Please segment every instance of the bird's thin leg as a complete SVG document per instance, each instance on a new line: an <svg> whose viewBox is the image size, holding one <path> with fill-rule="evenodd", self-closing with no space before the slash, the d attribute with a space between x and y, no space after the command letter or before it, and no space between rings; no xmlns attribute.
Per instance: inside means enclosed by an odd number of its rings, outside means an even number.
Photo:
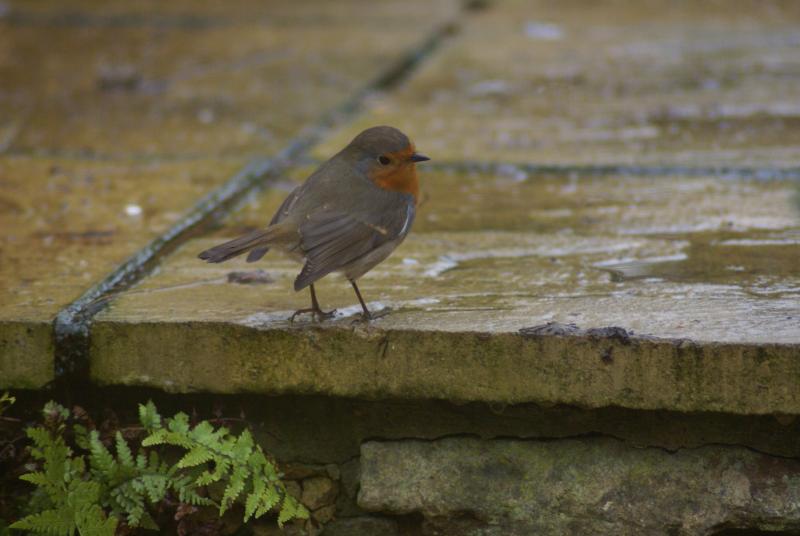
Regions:
<svg viewBox="0 0 800 536"><path fill-rule="evenodd" d="M363 310L362 317L363 320L372 320L383 316L389 313L389 309L385 310L381 313L373 314L370 312L356 284L355 280L349 280L354 290Z"/></svg>
<svg viewBox="0 0 800 536"><path fill-rule="evenodd" d="M311 297L312 306L309 308L300 309L294 312L289 319L290 322L293 322L296 316L306 313L311 313L313 318L313 319L321 321L335 317L336 309L327 312L322 310L318 302L313 284L309 285Z"/></svg>
<svg viewBox="0 0 800 536"><path fill-rule="evenodd" d="M372 315L367 307L366 303L365 303L357 286L355 280L349 280L363 309L363 317L368 320L372 319Z"/></svg>

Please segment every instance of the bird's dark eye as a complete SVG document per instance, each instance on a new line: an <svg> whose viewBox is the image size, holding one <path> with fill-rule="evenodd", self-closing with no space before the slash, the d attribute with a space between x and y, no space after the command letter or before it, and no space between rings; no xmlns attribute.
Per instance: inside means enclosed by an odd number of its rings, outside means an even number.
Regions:
<svg viewBox="0 0 800 536"><path fill-rule="evenodd" d="M378 157L378 159L379 163L383 165L387 165L391 163L391 160L387 157L383 155L382 155Z"/></svg>

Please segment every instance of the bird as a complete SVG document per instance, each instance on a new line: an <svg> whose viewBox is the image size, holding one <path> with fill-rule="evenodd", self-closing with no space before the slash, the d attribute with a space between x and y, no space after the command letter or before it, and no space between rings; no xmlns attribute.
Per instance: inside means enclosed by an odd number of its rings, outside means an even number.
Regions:
<svg viewBox="0 0 800 536"><path fill-rule="evenodd" d="M297 310L288 320L293 321L297 315L311 313L313 321L334 318L336 310L325 311L320 307L313 284L333 271L343 274L351 284L362 309L361 319L368 321L375 317L368 308L356 283L358 279L384 260L403 242L413 224L419 198L419 185L416 164L431 159L417 151L413 142L398 129L390 126L375 126L362 131L344 148L321 165L286 197L267 226L201 252L198 258L215 264L248 253L247 262L254 262L260 259L272 248L282 251L304 265L294 281L295 292L309 287L312 307Z"/></svg>

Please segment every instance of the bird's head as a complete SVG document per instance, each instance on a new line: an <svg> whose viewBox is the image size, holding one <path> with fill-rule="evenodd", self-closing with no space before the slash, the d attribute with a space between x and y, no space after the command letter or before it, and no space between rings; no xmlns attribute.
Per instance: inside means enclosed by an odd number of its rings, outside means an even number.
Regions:
<svg viewBox="0 0 800 536"><path fill-rule="evenodd" d="M428 157L417 152L413 143L409 138L398 129L388 126L377 126L365 130L353 139L343 152L353 161L357 168L362 172L374 183L384 189L412 194L416 199L418 195L418 182L416 172L416 163L427 161Z"/></svg>

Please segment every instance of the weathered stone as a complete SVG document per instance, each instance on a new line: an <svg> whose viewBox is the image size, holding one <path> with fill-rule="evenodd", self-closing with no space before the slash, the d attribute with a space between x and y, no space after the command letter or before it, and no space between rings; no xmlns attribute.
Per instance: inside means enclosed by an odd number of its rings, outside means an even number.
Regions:
<svg viewBox="0 0 800 536"><path fill-rule="evenodd" d="M718 527L800 530L800 460L776 458L738 447L708 446L691 450L668 451L634 448L620 441L602 438L550 441L483 440L470 438L450 438L435 441L367 442L362 447L362 478L358 504L368 511L396 514L421 513L441 528L441 519L456 517L465 534L522 534L706 535ZM495 532L492 526L503 526L503 532Z"/></svg>
<svg viewBox="0 0 800 536"><path fill-rule="evenodd" d="M0 389L9 387L37 389L53 379L54 352L52 327L50 323L44 321L4 320L0 319Z"/></svg>
<svg viewBox="0 0 800 536"><path fill-rule="evenodd" d="M174 391L190 391L300 393L373 398L430 398L515 404L528 402L573 404L588 407L618 406L640 409L665 409L683 411L720 411L748 414L800 412L800 393L796 388L800 372L796 345L687 343L682 341L641 339L631 344L577 337L527 337L511 333L441 332L408 329L357 331L345 326L259 329L233 324L201 323L106 323L96 325L93 339L95 354L105 358L93 362L92 377L102 383L151 385ZM182 351L189 344L198 350L191 356Z"/></svg>
<svg viewBox="0 0 800 536"><path fill-rule="evenodd" d="M333 521L325 526L324 536L395 536L400 534L397 522L391 519L375 517L356 517L352 518L341 518Z"/></svg>
<svg viewBox="0 0 800 536"><path fill-rule="evenodd" d="M460 515L456 517L434 517L424 520L421 527L421 536L528 536L525 528L521 529L512 523L493 521L483 521L467 516Z"/></svg>
<svg viewBox="0 0 800 536"><path fill-rule="evenodd" d="M669 0L638 2L521 0L497 2L469 19L451 45L429 60L404 87L374 101L370 110L318 149L316 155L328 154L367 125L392 123L415 137L417 146L435 159L594 165L608 164L796 166L800 161L796 148L800 141L797 103L790 98L800 90L800 79L796 75L800 47L795 34L800 14L793 3L780 1L757 2L743 1L674 3Z"/></svg>
<svg viewBox="0 0 800 536"><path fill-rule="evenodd" d="M797 321L800 245L796 239L797 217L790 203L795 185L790 181L723 180L707 177L538 177L519 180L486 173L437 173L422 175L429 194L412 233L396 254L360 280L361 290L374 307L392 306L393 312L366 327L352 327L350 316L360 311L349 284L332 277L319 282L317 290L324 307L339 307L337 320L320 325L286 322L292 311L306 303L307 297L290 290L298 265L272 252L263 264L276 282L253 289L224 282L227 273L247 264L203 265L195 254L224 237L191 241L161 266L161 272L120 297L97 317L92 329L92 377L102 384L149 385L173 391L292 393L377 398L429 398L514 404L526 403L743 413L800 413L800 364L795 357L800 338ZM576 323L583 329L617 325L631 332L679 340L634 339L630 345L613 336L519 337L517 330L549 322ZM233 218L224 235L229 236L264 221L286 193L272 190Z"/></svg>
<svg viewBox="0 0 800 536"><path fill-rule="evenodd" d="M317 536L322 533L323 527L313 518L306 521L303 526L303 536Z"/></svg>
<svg viewBox="0 0 800 536"><path fill-rule="evenodd" d="M313 511L312 516L314 520L321 524L325 524L331 521L334 517L336 513L336 505L332 504L331 505L325 506Z"/></svg>
<svg viewBox="0 0 800 536"><path fill-rule="evenodd" d="M341 478L341 471L338 465L334 464L325 464L325 470L329 478L335 481L339 481Z"/></svg>
<svg viewBox="0 0 800 536"><path fill-rule="evenodd" d="M312 532L306 529L307 522L300 520L293 520L281 527L278 526L274 518L255 521L250 528L254 536L311 536Z"/></svg>
<svg viewBox="0 0 800 536"><path fill-rule="evenodd" d="M311 510L314 511L325 506L334 504L338 493L338 484L327 477L319 476L315 476L303 480L302 484L303 492L302 490L301 502Z"/></svg>
<svg viewBox="0 0 800 536"><path fill-rule="evenodd" d="M289 481L285 481L286 492L291 496L299 500L301 499L302 495L302 489L301 484L297 482L292 480L287 480Z"/></svg>
<svg viewBox="0 0 800 536"><path fill-rule="evenodd" d="M318 466L314 465L299 463L285 463L280 466L280 469L283 474L283 478L290 480L301 480L317 474L320 472Z"/></svg>
<svg viewBox="0 0 800 536"><path fill-rule="evenodd" d="M353 458L340 466L341 477L340 484L340 492L337 498L337 512L339 516L348 517L355 517L364 513L357 505L357 496L360 479L360 460L357 458Z"/></svg>

